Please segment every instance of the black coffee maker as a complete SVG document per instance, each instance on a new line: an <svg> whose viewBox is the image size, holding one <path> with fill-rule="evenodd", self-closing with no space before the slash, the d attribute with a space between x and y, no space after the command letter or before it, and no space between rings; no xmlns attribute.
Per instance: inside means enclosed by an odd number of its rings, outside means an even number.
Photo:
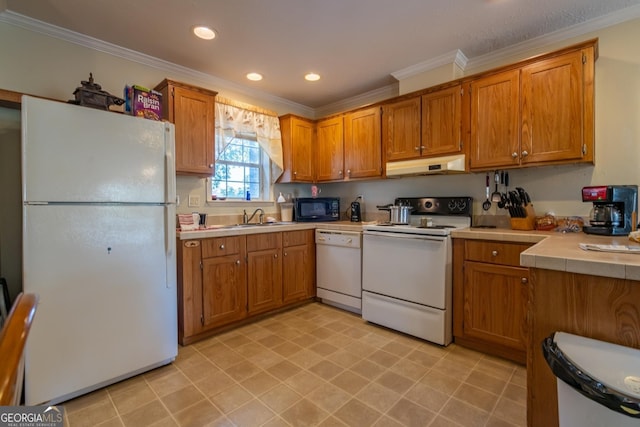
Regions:
<svg viewBox="0 0 640 427"><path fill-rule="evenodd" d="M589 225L583 227L584 233L610 236L615 235L626 235L637 229L638 189L637 185L612 185L610 186L596 186L584 187L582 190L582 198L583 202L592 202L593 206L590 213L589 221Z"/></svg>
<svg viewBox="0 0 640 427"><path fill-rule="evenodd" d="M360 222L362 221L361 212L361 208L359 200L362 198L359 195L351 204L350 207L350 221L353 222Z"/></svg>

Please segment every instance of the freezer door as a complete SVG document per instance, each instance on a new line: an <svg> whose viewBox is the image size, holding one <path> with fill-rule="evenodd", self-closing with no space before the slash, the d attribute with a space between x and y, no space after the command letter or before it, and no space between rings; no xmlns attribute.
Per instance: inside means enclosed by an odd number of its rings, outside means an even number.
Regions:
<svg viewBox="0 0 640 427"><path fill-rule="evenodd" d="M166 221L175 218L173 207L139 205L133 206L93 205L69 206L25 206L24 243L24 291L38 293L40 300L26 349L25 370L26 405L66 400L63 396L73 396L155 366L169 362L177 356L177 310L174 236L165 237Z"/></svg>
<svg viewBox="0 0 640 427"><path fill-rule="evenodd" d="M162 203L175 201L174 128L172 124L150 120L68 104L24 96L22 102L22 152L23 200L27 202L115 202Z"/></svg>

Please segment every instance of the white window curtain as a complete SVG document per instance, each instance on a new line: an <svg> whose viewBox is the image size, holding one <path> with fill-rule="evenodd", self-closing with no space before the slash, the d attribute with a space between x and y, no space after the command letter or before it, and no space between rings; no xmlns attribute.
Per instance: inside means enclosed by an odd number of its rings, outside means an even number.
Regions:
<svg viewBox="0 0 640 427"><path fill-rule="evenodd" d="M276 114L254 107L220 97L216 97L215 127L216 137L216 159L223 153L229 143L238 135L255 134L259 145L271 160L271 182L275 182L278 177L282 174L284 165L283 159L281 133L279 120Z"/></svg>

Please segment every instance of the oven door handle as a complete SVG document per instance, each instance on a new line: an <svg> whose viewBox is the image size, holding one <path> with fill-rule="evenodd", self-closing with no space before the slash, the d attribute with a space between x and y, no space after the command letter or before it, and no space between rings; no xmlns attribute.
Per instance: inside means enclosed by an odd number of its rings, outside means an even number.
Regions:
<svg viewBox="0 0 640 427"><path fill-rule="evenodd" d="M400 233L392 232L379 232L366 230L362 233L365 235L369 235L382 237L393 238L409 239L418 240L428 240L433 241L442 242L446 241L447 237L445 236L432 236L417 234Z"/></svg>

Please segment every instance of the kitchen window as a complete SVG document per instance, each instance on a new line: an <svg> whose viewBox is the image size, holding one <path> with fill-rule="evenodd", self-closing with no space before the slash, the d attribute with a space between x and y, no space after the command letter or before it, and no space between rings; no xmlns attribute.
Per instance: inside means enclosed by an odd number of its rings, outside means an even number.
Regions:
<svg viewBox="0 0 640 427"><path fill-rule="evenodd" d="M283 167L282 145L279 119L275 113L256 107L223 98L217 96L215 118L215 163L214 174L210 181L211 199L246 200L248 191L252 200L268 201L273 197L272 185L282 173Z"/></svg>
<svg viewBox="0 0 640 427"><path fill-rule="evenodd" d="M214 174L211 180L211 195L217 198L223 197L229 200L245 200L248 190L252 200L267 200L270 194L269 177L266 171L270 170L270 160L259 145L255 134L238 134L226 145L216 160Z"/></svg>

